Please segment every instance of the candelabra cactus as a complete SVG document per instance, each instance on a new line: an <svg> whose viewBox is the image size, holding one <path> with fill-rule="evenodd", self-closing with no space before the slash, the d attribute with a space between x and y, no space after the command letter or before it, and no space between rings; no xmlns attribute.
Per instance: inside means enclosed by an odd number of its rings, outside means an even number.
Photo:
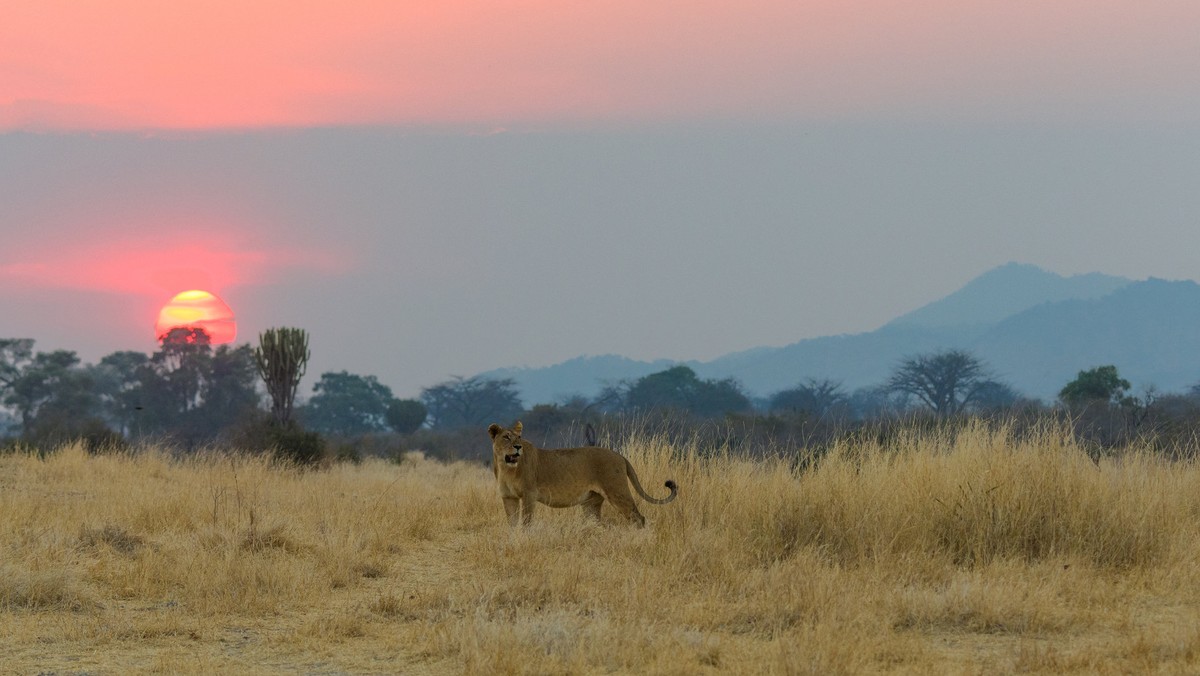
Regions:
<svg viewBox="0 0 1200 676"><path fill-rule="evenodd" d="M259 345L253 350L258 371L272 400L272 414L275 422L282 426L289 422L297 389L310 356L307 332L299 328L270 328L259 336Z"/></svg>

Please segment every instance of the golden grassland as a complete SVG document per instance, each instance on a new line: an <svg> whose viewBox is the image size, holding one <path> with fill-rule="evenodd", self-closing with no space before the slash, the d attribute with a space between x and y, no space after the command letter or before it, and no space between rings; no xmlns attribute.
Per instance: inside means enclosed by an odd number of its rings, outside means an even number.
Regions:
<svg viewBox="0 0 1200 676"><path fill-rule="evenodd" d="M630 528L606 507L602 524L587 521L579 509L539 509L531 528L509 529L488 467L410 459L398 465L378 460L306 472L249 456L212 454L177 460L162 452L89 456L76 446L45 456L10 454L0 459L0 669L18 673L814 673L1199 673L1200 663L1200 470L1194 462L1169 462L1136 448L1095 462L1065 435L1049 430L1023 441L1000 429L979 425L953 437L910 437L881 448L870 441L836 447L817 463L739 459L713 450L643 438L624 447L648 489L675 478L680 497L668 506L644 505L648 528Z"/></svg>

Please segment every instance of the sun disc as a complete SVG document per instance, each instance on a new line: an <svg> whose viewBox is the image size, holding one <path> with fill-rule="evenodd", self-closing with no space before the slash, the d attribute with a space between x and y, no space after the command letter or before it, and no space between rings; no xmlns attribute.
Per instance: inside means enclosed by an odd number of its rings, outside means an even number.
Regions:
<svg viewBox="0 0 1200 676"><path fill-rule="evenodd" d="M209 336L211 344L232 343L236 337L236 322L233 312L225 302L215 295L207 291L192 289L177 294L161 309L155 327L156 340L160 342L173 329L182 328L191 330L201 329Z"/></svg>

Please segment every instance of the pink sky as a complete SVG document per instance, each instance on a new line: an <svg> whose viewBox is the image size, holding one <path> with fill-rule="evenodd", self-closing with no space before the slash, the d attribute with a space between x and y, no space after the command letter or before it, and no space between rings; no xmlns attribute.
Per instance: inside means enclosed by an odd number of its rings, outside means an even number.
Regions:
<svg viewBox="0 0 1200 676"><path fill-rule="evenodd" d="M1022 115L1025 105L1070 116L1082 111L1182 119L1195 103L1200 5L1192 0L1012 0L977 2L957 0L767 0L744 2L673 0L574 3L557 0L514 0L509 2L272 0L179 3L156 0L0 0L0 129L193 129L361 124L541 125L721 118L788 119L796 116L969 114ZM1152 97L1158 105L1143 110L1139 102Z"/></svg>
<svg viewBox="0 0 1200 676"><path fill-rule="evenodd" d="M0 0L0 337L35 337L43 349L79 349L91 361L114 349L151 348L157 311L176 292L198 287L219 294L237 314L244 338L273 325L313 330L326 369L380 374L398 392L498 366L547 363L588 353L695 359L820 335L867 330L955 289L986 269L1016 259L1065 273L1099 271L1138 277L1196 278L1200 101L1200 2L1193 0L541 0L203 0ZM518 331L494 340L496 323L509 321L515 305L532 326L556 325L534 339ZM498 261L533 265L568 288L543 283ZM578 273L604 270L603 284Z"/></svg>
<svg viewBox="0 0 1200 676"><path fill-rule="evenodd" d="M0 256L0 284L9 289L36 288L89 291L166 298L186 289L200 288L220 294L240 286L273 283L286 274L302 271L322 274L339 273L349 265L350 253L334 241L298 241L286 239L287 225L270 208L255 204L256 196L237 193L228 187L214 191L202 172L192 180L169 180L144 165L137 179L109 180L121 170L143 165L144 158L127 167L130 160L99 156L87 165L37 170L29 163L23 172L8 177L8 187L23 198L41 191L44 183L57 181L68 171L85 180L44 201L35 197L36 211L22 213L17 204L10 204L10 216L19 226L4 231Z"/></svg>
<svg viewBox="0 0 1200 676"><path fill-rule="evenodd" d="M343 265L336 257L325 252L254 246L241 239L211 233L202 238L165 237L159 242L129 237L89 238L83 233L66 247L30 247L23 250L21 262L0 263L0 281L7 285L82 290L141 295L168 296L185 289L199 288L219 293L241 285L271 283L282 272L293 269L335 272Z"/></svg>

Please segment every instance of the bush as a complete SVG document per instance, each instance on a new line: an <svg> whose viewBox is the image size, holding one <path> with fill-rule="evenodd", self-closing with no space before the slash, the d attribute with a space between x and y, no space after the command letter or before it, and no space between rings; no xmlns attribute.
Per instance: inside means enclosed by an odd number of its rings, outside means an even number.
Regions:
<svg viewBox="0 0 1200 676"><path fill-rule="evenodd" d="M276 457L302 465L312 466L318 463L326 456L326 442L319 433L305 430L292 421L281 425L269 416L260 414L244 421L234 433L231 440L233 445L248 451L272 454Z"/></svg>
<svg viewBox="0 0 1200 676"><path fill-rule="evenodd" d="M57 415L46 415L38 418L23 436L22 441L32 447L45 451L50 451L71 443L80 442L88 453L93 454L128 450L129 444L122 435L108 427L102 419L91 417L78 419Z"/></svg>
<svg viewBox="0 0 1200 676"><path fill-rule="evenodd" d="M299 465L314 465L318 463L324 458L326 447L325 440L318 433L304 430L293 424L282 425L271 425L271 449L276 457L288 460Z"/></svg>
<svg viewBox="0 0 1200 676"><path fill-rule="evenodd" d="M363 458L358 445L353 442L342 442L335 445L334 456L335 460L339 462L350 462L356 464L361 463Z"/></svg>
<svg viewBox="0 0 1200 676"><path fill-rule="evenodd" d="M427 417L427 410L424 404L418 400L406 399L393 399L388 405L385 418L389 426L396 432L400 434L409 434L420 428L424 423Z"/></svg>

